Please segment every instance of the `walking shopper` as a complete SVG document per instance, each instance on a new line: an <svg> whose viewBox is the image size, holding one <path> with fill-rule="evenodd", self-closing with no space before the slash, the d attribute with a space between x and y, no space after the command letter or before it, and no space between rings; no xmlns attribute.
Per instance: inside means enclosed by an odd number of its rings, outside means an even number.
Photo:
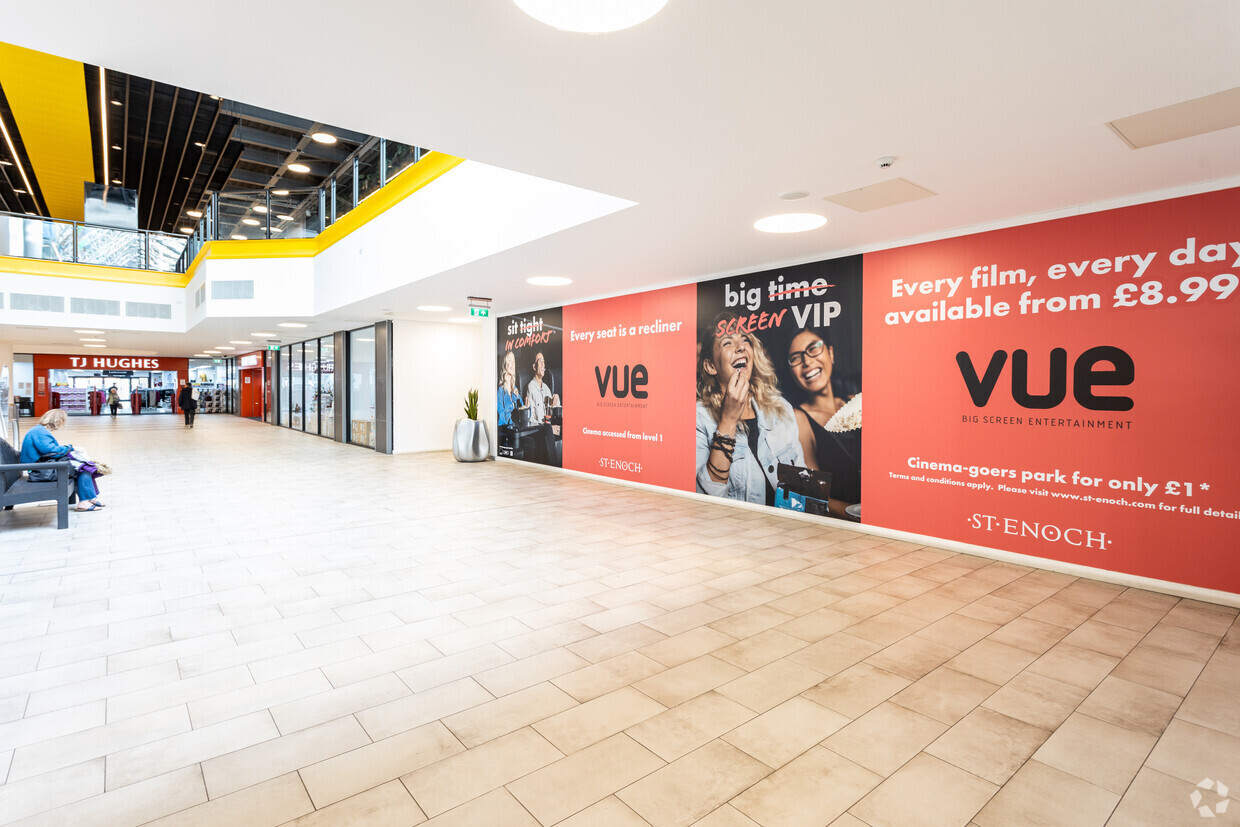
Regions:
<svg viewBox="0 0 1240 827"><path fill-rule="evenodd" d="M117 387L115 385L108 389L107 402L110 408L112 417L116 417L119 409L122 403Z"/></svg>
<svg viewBox="0 0 1240 827"><path fill-rule="evenodd" d="M184 382L178 395L177 403L184 413L185 423L185 427L194 428L194 421L197 404L198 390L187 382Z"/></svg>

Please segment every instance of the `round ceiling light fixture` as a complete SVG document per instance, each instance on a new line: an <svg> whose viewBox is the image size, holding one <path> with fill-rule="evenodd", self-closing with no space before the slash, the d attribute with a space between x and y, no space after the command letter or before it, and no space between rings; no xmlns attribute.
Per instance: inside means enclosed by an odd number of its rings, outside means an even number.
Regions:
<svg viewBox="0 0 1240 827"><path fill-rule="evenodd" d="M292 163L287 166L289 171L300 173L307 173L311 170L307 165L299 163Z"/></svg>
<svg viewBox="0 0 1240 827"><path fill-rule="evenodd" d="M254 212L261 214L265 214L268 212L268 208L263 205L255 205L253 208Z"/></svg>
<svg viewBox="0 0 1240 827"><path fill-rule="evenodd" d="M258 226L262 223L258 220L253 218L244 218L241 223L250 226Z"/></svg>
<svg viewBox="0 0 1240 827"><path fill-rule="evenodd" d="M275 189L277 190L272 190L272 194L278 196L285 196L289 195L289 189Z"/></svg>
<svg viewBox="0 0 1240 827"><path fill-rule="evenodd" d="M337 142L337 137L331 134L331 133L319 131L314 133L310 136L315 142L327 145L334 144Z"/></svg>
<svg viewBox="0 0 1240 827"><path fill-rule="evenodd" d="M193 227L184 226L179 228L179 231L186 234L193 233L194 229Z"/></svg>
<svg viewBox="0 0 1240 827"><path fill-rule="evenodd" d="M232 234L231 237L234 240L242 241L245 240L249 240L248 237L242 234Z"/></svg>
<svg viewBox="0 0 1240 827"><path fill-rule="evenodd" d="M810 213L788 213L769 216L754 222L754 228L760 231L770 233L794 233L807 231L819 228L827 223L827 217Z"/></svg>
<svg viewBox="0 0 1240 827"><path fill-rule="evenodd" d="M278 214L277 217L280 220L285 221L289 221L293 220L293 216L285 214Z"/></svg>
<svg viewBox="0 0 1240 827"><path fill-rule="evenodd" d="M566 31L593 34L614 32L640 24L657 14L666 4L668 0L514 0L515 4L530 17L554 28Z"/></svg>
<svg viewBox="0 0 1240 827"><path fill-rule="evenodd" d="M779 194L778 199L787 201L803 199L809 195L809 193L804 191L790 191Z"/></svg>
<svg viewBox="0 0 1240 827"><path fill-rule="evenodd" d="M200 210L188 210L186 213L187 216L194 218L201 218L203 214Z"/></svg>
<svg viewBox="0 0 1240 827"><path fill-rule="evenodd" d="M571 279L565 277L555 276L534 276L526 279L527 283L537 286L564 286L572 283Z"/></svg>

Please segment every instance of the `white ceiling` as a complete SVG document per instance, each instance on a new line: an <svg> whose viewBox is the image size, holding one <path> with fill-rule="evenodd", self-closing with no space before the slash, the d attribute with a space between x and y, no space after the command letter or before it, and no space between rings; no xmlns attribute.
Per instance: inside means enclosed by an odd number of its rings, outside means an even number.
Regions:
<svg viewBox="0 0 1240 827"><path fill-rule="evenodd" d="M1131 150L1105 125L1108 121L1240 86L1240 3L1230 0L1046 0L1019 2L868 0L671 0L659 16L633 29L598 37L554 31L526 17L510 0L384 0L354 5L314 0L285 4L232 0L177 6L157 0L58 0L52 22L46 5L28 1L5 8L4 41L626 198L639 206L475 262L340 312L355 320L394 314L417 319L416 304L438 303L463 308L465 295L491 295L500 313L802 261L1100 206L1240 184L1240 129L1233 128L1142 149ZM900 176L938 194L934 197L861 214L821 199ZM825 228L797 235L766 235L751 228L757 218L784 211L814 211L830 218ZM568 288L530 288L524 278L538 274L567 275L576 281ZM807 190L809 198L785 203L779 193ZM878 168L877 157L897 157L889 171Z"/></svg>

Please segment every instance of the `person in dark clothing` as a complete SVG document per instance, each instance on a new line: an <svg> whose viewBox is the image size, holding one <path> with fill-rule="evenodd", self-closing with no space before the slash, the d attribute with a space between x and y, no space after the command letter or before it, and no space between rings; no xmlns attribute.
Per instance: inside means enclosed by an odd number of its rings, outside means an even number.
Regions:
<svg viewBox="0 0 1240 827"><path fill-rule="evenodd" d="M197 390L186 381L182 386L177 399L177 403L184 413L185 423L186 427L193 428L198 396Z"/></svg>

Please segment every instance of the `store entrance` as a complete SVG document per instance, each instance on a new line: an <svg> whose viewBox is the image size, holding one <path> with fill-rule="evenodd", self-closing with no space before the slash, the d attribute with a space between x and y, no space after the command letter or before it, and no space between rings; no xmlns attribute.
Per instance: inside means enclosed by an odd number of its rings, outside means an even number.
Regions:
<svg viewBox="0 0 1240 827"><path fill-rule="evenodd" d="M121 399L121 404L117 414L129 415L133 413L131 403L135 390L139 395L143 414L172 413L175 391L176 371L109 371L68 369L52 371L53 391L59 394L61 408L70 414L89 414L89 392L96 391L102 392L104 403L100 413L109 416L111 412L106 403L108 389L115 386Z"/></svg>

